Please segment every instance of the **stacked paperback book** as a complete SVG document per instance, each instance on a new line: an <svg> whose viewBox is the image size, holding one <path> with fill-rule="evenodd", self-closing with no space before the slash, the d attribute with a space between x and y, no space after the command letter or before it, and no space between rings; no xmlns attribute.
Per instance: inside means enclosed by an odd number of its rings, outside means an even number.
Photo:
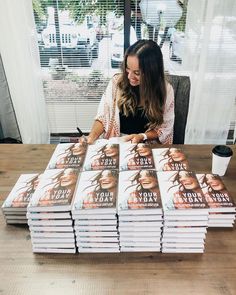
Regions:
<svg viewBox="0 0 236 295"><path fill-rule="evenodd" d="M102 252L109 253L119 252L119 244L117 226L116 201L117 195L118 171L113 169L103 169L105 170L91 171L87 171L81 172L80 178L78 184L78 188L75 194L75 199L73 204L72 213L76 237L76 244L80 253Z"/></svg>
<svg viewBox="0 0 236 295"><path fill-rule="evenodd" d="M4 202L2 206L2 210L6 220L6 224L27 224L26 211L27 213L27 207L32 196L38 184L39 178L39 174L22 174L17 181L7 198Z"/></svg>
<svg viewBox="0 0 236 295"><path fill-rule="evenodd" d="M64 169L51 169L45 171L29 203L27 210L28 225L30 230L33 252L67 253L75 253L76 251L74 231L72 222L71 211L71 206L78 176L78 169L66 168Z"/></svg>
<svg viewBox="0 0 236 295"><path fill-rule="evenodd" d="M181 149L172 147L168 148L157 148L153 149L146 143L133 144L120 142L113 140L100 140L95 144L89 146L85 143L70 143L58 144L50 160L44 173L22 174L1 207L7 224L28 224L30 230L33 252L72 253L78 251L82 253L99 252L107 253L161 251L165 253L204 253L205 240L208 227L233 227L236 214L236 206L222 180L218 175L210 174L197 174L190 170L186 155Z"/></svg>
<svg viewBox="0 0 236 295"><path fill-rule="evenodd" d="M204 241L208 223L208 206L200 187L198 181L194 172L182 170L183 171L167 171L158 173L158 178L159 182L164 215L164 223L162 241L162 253L204 253Z"/></svg>
<svg viewBox="0 0 236 295"><path fill-rule="evenodd" d="M162 209L161 201L156 171L144 169L142 170L122 171L119 175L118 211L119 225L120 247L120 252L138 252L155 251L159 252L161 248L160 240L161 238L161 229L163 224Z"/></svg>
<svg viewBox="0 0 236 295"><path fill-rule="evenodd" d="M204 195L209 207L209 216L208 227L233 227L235 221L236 207L234 202L220 176L213 174L197 174L198 179Z"/></svg>

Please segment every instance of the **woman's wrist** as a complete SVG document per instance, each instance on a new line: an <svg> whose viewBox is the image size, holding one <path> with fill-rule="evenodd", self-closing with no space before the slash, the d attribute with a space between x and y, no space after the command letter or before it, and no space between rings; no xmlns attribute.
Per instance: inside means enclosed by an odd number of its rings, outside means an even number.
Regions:
<svg viewBox="0 0 236 295"><path fill-rule="evenodd" d="M141 140L145 141L148 140L147 134L145 133L141 133L138 135L141 135L143 139Z"/></svg>

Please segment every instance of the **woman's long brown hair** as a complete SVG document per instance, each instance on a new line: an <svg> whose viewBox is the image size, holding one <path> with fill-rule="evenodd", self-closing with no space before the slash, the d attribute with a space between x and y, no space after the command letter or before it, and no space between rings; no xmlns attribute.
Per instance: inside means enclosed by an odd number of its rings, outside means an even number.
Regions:
<svg viewBox="0 0 236 295"><path fill-rule="evenodd" d="M127 60L128 56L137 56L139 61L140 79L140 100L144 102L144 110L145 114L149 120L147 127L151 129L163 123L163 119L164 107L166 99L166 89L163 58L160 47L152 40L139 40L127 49L122 66L122 75L118 84L122 94L118 101L119 110L123 112L126 117L130 114L134 114L139 102L133 88L130 84L126 70L127 66Z"/></svg>

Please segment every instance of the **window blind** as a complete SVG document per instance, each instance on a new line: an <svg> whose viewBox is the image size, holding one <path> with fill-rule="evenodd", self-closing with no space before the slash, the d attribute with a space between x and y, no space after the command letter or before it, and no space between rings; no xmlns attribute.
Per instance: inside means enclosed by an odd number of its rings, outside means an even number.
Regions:
<svg viewBox="0 0 236 295"><path fill-rule="evenodd" d="M209 13L209 9L204 1L180 0L89 0L85 1L81 0L33 0L34 15L38 34L38 42L44 87L45 97L47 104L51 133L71 133L76 132L76 125L85 132L89 132L101 97L110 78L116 73L120 71L119 67L123 58L124 46L124 32L129 32L129 40L131 44L140 39L152 39L160 45L164 58L165 70L171 74L180 74L188 75L192 78L203 54L207 52L205 63L207 71L211 71L213 76L219 72L219 68L214 68L215 64L208 46L215 46L214 42L201 41L207 37L206 31L208 27L204 20ZM221 35L224 46L216 48L225 62L223 75L227 75L227 72L232 71L234 64L228 61L229 54L224 56L225 48L232 53L235 47L235 41L231 42L234 38L229 30L222 25ZM229 127L231 136L235 127L235 119L231 113L232 120ZM191 91L196 90L195 79L191 79ZM201 11L195 17L192 8L195 4L196 11ZM222 94L218 93L219 97L228 90L222 85ZM231 34L222 34L222 29L230 33ZM222 18L227 13L222 9ZM194 101L194 109L199 109ZM128 31L124 26L131 25ZM205 33L200 29L204 27ZM127 11L131 13L127 17ZM209 37L213 32L209 31ZM232 17L231 23L235 22ZM187 17L191 14L191 19Z"/></svg>
<svg viewBox="0 0 236 295"><path fill-rule="evenodd" d="M175 57L177 62L173 62L169 57L170 32L174 30L173 18L177 22L183 13L183 4L174 0L164 8L160 1L144 0L115 1L111 0L92 0L88 1L76 0L65 1L61 0L33 0L34 15L38 36L38 42L44 89L48 112L51 133L75 133L77 124L85 132L89 132L101 97L109 80L119 69L123 58L124 48L124 8L130 7L130 20L126 23L131 24L129 40L131 44L142 38L152 39L158 42L166 41L164 45L166 63L169 69L176 67L179 68L181 58Z"/></svg>
<svg viewBox="0 0 236 295"><path fill-rule="evenodd" d="M123 57L124 5L123 1L104 0L100 1L92 0L87 1L77 0L64 1L60 0L47 1L43 0L33 0L33 5L35 20L38 36L38 44L39 48L45 97L47 106L51 133L71 133L76 132L77 125L85 132L89 132L97 110L98 104L110 78L117 72L119 72L119 66ZM110 58L114 55L114 59Z"/></svg>

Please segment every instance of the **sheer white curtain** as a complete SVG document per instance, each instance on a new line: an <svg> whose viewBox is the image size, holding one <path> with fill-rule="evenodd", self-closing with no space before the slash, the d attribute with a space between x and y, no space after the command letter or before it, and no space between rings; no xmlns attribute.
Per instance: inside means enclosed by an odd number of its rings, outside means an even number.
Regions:
<svg viewBox="0 0 236 295"><path fill-rule="evenodd" d="M185 143L225 144L230 125L235 107L236 83L236 0L230 0L225 1L219 0L188 0L188 7L185 40L186 40L183 64L183 70L190 73L191 81L191 86L190 107L185 139Z"/></svg>
<svg viewBox="0 0 236 295"><path fill-rule="evenodd" d="M32 12L32 1L28 0L13 0L9 1L0 1L0 50L5 71L19 127L23 143L49 143L49 132L46 106L44 98L37 42L37 34L35 28L34 20Z"/></svg>

